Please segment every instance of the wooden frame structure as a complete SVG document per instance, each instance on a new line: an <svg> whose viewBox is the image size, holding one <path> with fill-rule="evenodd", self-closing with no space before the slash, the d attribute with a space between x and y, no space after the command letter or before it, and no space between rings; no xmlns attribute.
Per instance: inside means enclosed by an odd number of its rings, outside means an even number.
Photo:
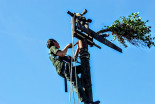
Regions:
<svg viewBox="0 0 155 104"><path fill-rule="evenodd" d="M86 19L83 15L87 13L87 10L85 9L82 14L78 13L71 13L70 11L66 12L71 16L72 32L72 35L77 38L83 41L83 43L90 45L91 47L95 46L100 49L101 49L101 47L95 43L94 44L94 39L104 44L117 51L122 53L122 49L115 45L105 38L105 34L101 35L98 34L91 29L89 27L89 23L93 22L92 21L91 19ZM86 88L87 88L89 89L86 89L86 94L89 100L89 101L93 102L92 86L91 81L91 77L89 61L88 59L81 59L81 66L83 70L87 70L84 72L88 72L85 74L88 74L86 79L82 79L85 80L84 83L85 81L86 83L86 80L89 80L89 85L90 87L88 88L88 86L83 86ZM89 65L86 65L86 61L87 63ZM96 104L98 104L97 102Z"/></svg>

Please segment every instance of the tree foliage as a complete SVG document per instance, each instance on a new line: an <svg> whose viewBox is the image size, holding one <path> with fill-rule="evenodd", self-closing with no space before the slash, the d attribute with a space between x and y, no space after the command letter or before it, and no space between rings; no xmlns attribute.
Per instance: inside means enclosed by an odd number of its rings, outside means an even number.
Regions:
<svg viewBox="0 0 155 104"><path fill-rule="evenodd" d="M114 21L112 25L110 26L105 26L105 29L103 29L97 32L99 33L103 33L109 31L111 31L114 38L113 40L117 40L116 39L122 44L126 47L127 47L126 42L126 41L130 42L133 46L134 45L138 47L140 46L144 47L148 47L150 48L151 46L155 46L155 43L153 41L155 38L155 37L151 37L151 33L150 35L151 29L150 31L151 26L146 26L146 23L150 21L148 20L146 21L142 21L141 16L140 18L139 13L133 13L127 17L125 16L119 18L119 20Z"/></svg>

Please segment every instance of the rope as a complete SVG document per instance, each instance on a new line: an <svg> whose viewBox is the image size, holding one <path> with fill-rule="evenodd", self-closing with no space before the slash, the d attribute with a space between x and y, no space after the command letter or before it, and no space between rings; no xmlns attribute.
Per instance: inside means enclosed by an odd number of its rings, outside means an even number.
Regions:
<svg viewBox="0 0 155 104"><path fill-rule="evenodd" d="M69 66L69 72L70 72L70 97L69 97L69 104L71 103L71 93L73 93L73 100L74 100L74 104L75 104L74 91L73 91L73 87L71 82L72 82L72 67ZM72 61L71 61L71 66L72 66ZM69 65L70 65L70 64Z"/></svg>
<svg viewBox="0 0 155 104"><path fill-rule="evenodd" d="M74 56L71 57L74 57L74 62L75 72L76 84L77 91L78 93L78 88L77 77L78 77L76 69L76 60ZM71 55L74 55L75 54L74 49L74 37L72 35L72 39L73 51L74 54ZM79 104L79 97L78 96L79 96L77 92L78 103Z"/></svg>
<svg viewBox="0 0 155 104"><path fill-rule="evenodd" d="M69 98L69 104L71 103L71 93L73 93L73 97L74 103L75 104L75 101L73 87L71 81L72 83L72 69L73 71L72 65L73 67L72 63L72 59L71 60L71 65L68 67L72 67L70 69L70 98L69 96L70 100ZM74 49L73 44L74 44L73 37L72 38L72 56L73 58L74 53Z"/></svg>
<svg viewBox="0 0 155 104"><path fill-rule="evenodd" d="M74 60L75 72L75 76L74 76L76 81L76 85L77 91L78 92L77 78L76 68L76 64L75 57L72 61L72 57L73 58L75 53L74 50L74 33L72 33L72 55L71 62L71 66L68 66L72 68L70 68L69 67L70 76L70 98L69 96L70 100L69 98L69 104L71 103L71 88L73 93L74 104L75 104L75 100L73 88L71 81L72 83L72 72L73 68L72 65L73 67L73 62ZM78 104L79 104L79 97L78 99ZM72 19L74 19L72 21L75 19L71 18ZM73 29L73 28L72 27L72 29ZM77 94L78 96L78 93Z"/></svg>
<svg viewBox="0 0 155 104"><path fill-rule="evenodd" d="M69 104L71 103L71 92L73 93L73 97L74 103L75 104L75 100L73 88L71 81L72 83L72 73L73 67L72 69L73 64L72 64L74 60L75 72L75 79L76 77L75 81L76 79L76 84L77 92L78 92L78 88L77 79L76 66L76 62L75 57L72 61L71 59L71 63L70 74L70 98L69 96L70 100L69 98ZM72 56L73 58L75 53L74 52L74 37L72 35ZM78 99L78 104L79 104L79 97ZM78 97L78 93L77 94ZM71 90L72 88L72 91Z"/></svg>
<svg viewBox="0 0 155 104"><path fill-rule="evenodd" d="M74 61L75 71L76 83L76 87L78 88L77 79L76 66L76 62L74 57ZM79 104L79 97L78 99L78 104ZM78 91L78 89L76 90ZM78 93L77 94L78 96Z"/></svg>
<svg viewBox="0 0 155 104"><path fill-rule="evenodd" d="M72 68L70 68L70 64L69 63L69 67L70 79L70 91L69 100L69 104L71 103L71 92L73 92L73 88L71 83L72 79L72 75L71 77L72 73ZM72 66L72 63L71 64ZM73 95L74 95L74 94L73 93Z"/></svg>

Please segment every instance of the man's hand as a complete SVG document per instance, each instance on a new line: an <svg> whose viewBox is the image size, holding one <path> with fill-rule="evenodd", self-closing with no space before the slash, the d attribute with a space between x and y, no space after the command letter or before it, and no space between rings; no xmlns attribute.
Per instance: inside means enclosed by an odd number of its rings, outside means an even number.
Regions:
<svg viewBox="0 0 155 104"><path fill-rule="evenodd" d="M69 48L72 48L72 43L70 43L66 46Z"/></svg>
<svg viewBox="0 0 155 104"><path fill-rule="evenodd" d="M79 41L77 41L74 45L74 46L78 45Z"/></svg>

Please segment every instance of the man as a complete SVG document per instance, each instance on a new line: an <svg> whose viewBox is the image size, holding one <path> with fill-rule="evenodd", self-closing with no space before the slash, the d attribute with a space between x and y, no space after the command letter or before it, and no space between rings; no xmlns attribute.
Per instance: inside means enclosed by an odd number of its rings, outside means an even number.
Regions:
<svg viewBox="0 0 155 104"><path fill-rule="evenodd" d="M86 101L87 103L88 102L83 86L82 86L80 78L76 75L76 77L75 76L75 70L73 69L71 74L70 71L72 70L70 70L72 66L71 65L71 59L76 58L78 55L79 51L83 48L82 41L80 40L76 43L77 45L77 49L75 54L73 58L65 56L67 52L68 49L73 47L72 46L71 42L70 44L69 44L62 50L58 49L60 48L59 44L56 40L52 39L49 39L47 42L47 46L49 49L49 51L50 59L55 67L57 72L61 77L65 78L69 81L71 81L71 82L74 87L74 89L78 95L81 101L86 103L87 104ZM76 83L76 78L77 76L77 86ZM71 75L73 76L70 76Z"/></svg>

